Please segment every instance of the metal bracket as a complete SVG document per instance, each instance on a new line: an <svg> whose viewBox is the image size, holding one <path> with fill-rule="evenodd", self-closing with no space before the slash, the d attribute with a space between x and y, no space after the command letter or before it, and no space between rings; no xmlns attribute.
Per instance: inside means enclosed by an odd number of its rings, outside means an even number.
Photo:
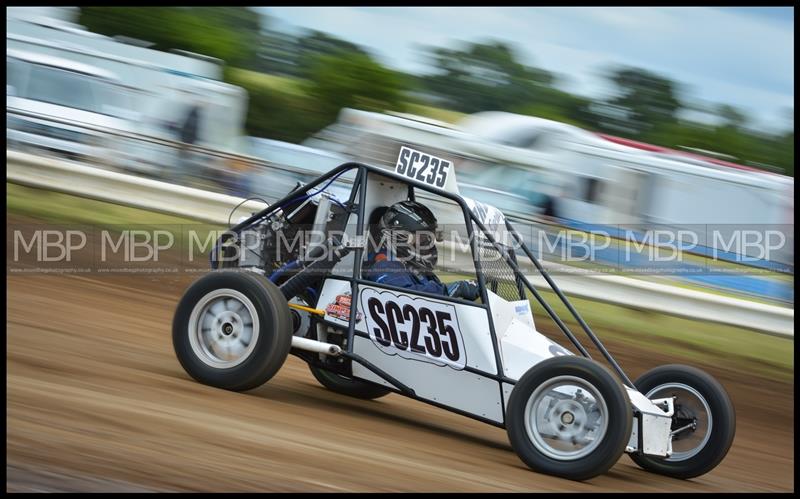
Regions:
<svg viewBox="0 0 800 499"><path fill-rule="evenodd" d="M652 403L664 411L665 416L672 417L674 414L674 397L666 397L668 398L656 399L651 399Z"/></svg>

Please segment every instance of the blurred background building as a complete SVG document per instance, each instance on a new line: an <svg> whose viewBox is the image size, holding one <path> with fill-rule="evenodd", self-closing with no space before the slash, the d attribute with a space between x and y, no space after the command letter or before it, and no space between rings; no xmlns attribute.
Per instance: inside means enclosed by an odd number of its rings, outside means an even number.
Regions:
<svg viewBox="0 0 800 499"><path fill-rule="evenodd" d="M386 67L371 49L327 33L311 30L281 31L262 10L243 7L8 7L7 12L7 147L230 194L274 199L350 158L392 167L401 144L414 145L454 159L463 195L496 205L517 220L536 224L544 230L602 228L609 231L644 230L655 225L672 228L773 226L784 234L788 242L767 258L755 258L747 265L783 275L793 275L793 187L794 155L793 128L767 131L753 127L743 111L727 104L700 103L687 97L683 84L646 69L620 65L608 68L606 79L613 91L601 99L566 92L551 71L524 63L518 46L499 40L471 41L421 49L432 73L409 73ZM793 303L792 282L765 276L683 276L693 284ZM703 239L697 254L706 257L715 242ZM738 262L736 252L727 251L727 261ZM612 251L606 258L611 266L616 257Z"/></svg>

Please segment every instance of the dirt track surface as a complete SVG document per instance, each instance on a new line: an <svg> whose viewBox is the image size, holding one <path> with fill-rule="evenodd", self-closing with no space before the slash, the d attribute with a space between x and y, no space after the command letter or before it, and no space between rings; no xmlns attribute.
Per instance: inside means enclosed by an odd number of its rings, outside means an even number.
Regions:
<svg viewBox="0 0 800 499"><path fill-rule="evenodd" d="M243 394L206 387L188 378L172 351L170 328L175 305L193 276L129 276L19 275L7 277L7 491L519 491L703 491L792 491L794 487L793 385L750 376L721 358L714 366L698 365L717 377L729 391L737 411L737 435L727 459L711 473L688 482L645 473L625 455L609 473L582 484L532 472L514 454L503 430L394 394L375 401L360 401L331 393L316 383L304 363L292 356L268 384ZM611 342L608 346L632 378L661 363L682 361L649 351L618 351Z"/></svg>

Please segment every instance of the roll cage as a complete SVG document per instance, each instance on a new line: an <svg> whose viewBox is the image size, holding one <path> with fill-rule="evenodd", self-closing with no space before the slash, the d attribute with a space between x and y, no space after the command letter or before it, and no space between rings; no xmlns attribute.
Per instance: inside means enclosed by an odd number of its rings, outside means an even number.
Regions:
<svg viewBox="0 0 800 499"><path fill-rule="evenodd" d="M483 271L479 252L481 248L475 234L475 226L489 244L512 270L519 299L527 299L525 293L527 289L583 357L592 358L588 351L574 334L531 283L519 266L513 251L501 245L468 205L462 196L395 173L387 169L356 162L348 162L337 167L304 186L300 186L281 199L230 228L226 235L238 234L265 220L277 211L315 196L323 191L341 176L352 171L356 172L349 199L340 206L350 215L356 214L356 240L365 238L365 209L368 175L372 173L408 185L408 198L414 200L414 189L420 189L450 200L458 205L465 219L471 254L480 291L481 303L469 303L474 306L486 309L489 313L489 330L494 348L494 355L498 376L482 372L478 373L512 385L517 381L504 376L497 335L492 317L487 290L487 277ZM505 228L565 306L603 357L627 387L635 390L635 386L557 285L509 221L505 220ZM359 307L358 300L353 299L346 336L348 345L341 355L362 365L395 387L401 392L415 398L414 391L362 357L353 352L356 318ZM335 242L344 254L354 251L354 262L352 274L346 277L337 275L335 279L349 281L351 296L357 297L360 285L376 286L376 283L362 278L364 246L357 244L346 246L340 242ZM415 291L416 296L429 296L439 300L465 302L453 298ZM211 255L213 268L218 268L213 259L224 240L225 236L217 240ZM478 419L483 419L467 414L463 414Z"/></svg>

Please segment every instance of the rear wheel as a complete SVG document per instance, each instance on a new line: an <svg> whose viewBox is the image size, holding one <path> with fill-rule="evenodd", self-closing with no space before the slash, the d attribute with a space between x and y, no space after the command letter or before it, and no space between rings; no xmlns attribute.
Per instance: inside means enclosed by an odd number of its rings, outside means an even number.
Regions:
<svg viewBox="0 0 800 499"><path fill-rule="evenodd" d="M672 477L686 479L696 477L709 472L720 463L730 449L735 433L735 412L727 392L714 378L699 369L682 365L664 365L647 372L635 381L635 387L649 399L674 397L675 412L672 424L673 438L672 445L673 453L669 458L631 454L632 460L645 470Z"/></svg>
<svg viewBox="0 0 800 499"><path fill-rule="evenodd" d="M378 384L360 380L317 366L309 364L309 369L316 380L326 388L337 393L361 399L375 399L390 394L390 390ZM308 314L301 311L292 310L294 325L294 334L319 339L316 334L317 327L313 325ZM310 306L314 301L307 293L303 293L298 297L291 301L304 306ZM342 346L340 341L338 345Z"/></svg>
<svg viewBox="0 0 800 499"><path fill-rule="evenodd" d="M632 411L627 394L618 380L603 366L589 359L571 356L559 356L540 362L524 374L513 388L506 411L506 429L512 446L521 459L533 470L575 480L585 480L603 473L612 467L623 453L632 429Z"/></svg>
<svg viewBox="0 0 800 499"><path fill-rule="evenodd" d="M389 394L391 390L377 384L348 377L314 366L309 365L312 375L326 388L337 393L361 399L376 399Z"/></svg>
<svg viewBox="0 0 800 499"><path fill-rule="evenodd" d="M220 388L237 391L252 389L266 382L278 371L285 361L291 346L292 324L286 300L275 285L262 276L250 272L225 270L210 273L193 283L179 302L173 321L173 344L178 360L187 373L199 382Z"/></svg>

